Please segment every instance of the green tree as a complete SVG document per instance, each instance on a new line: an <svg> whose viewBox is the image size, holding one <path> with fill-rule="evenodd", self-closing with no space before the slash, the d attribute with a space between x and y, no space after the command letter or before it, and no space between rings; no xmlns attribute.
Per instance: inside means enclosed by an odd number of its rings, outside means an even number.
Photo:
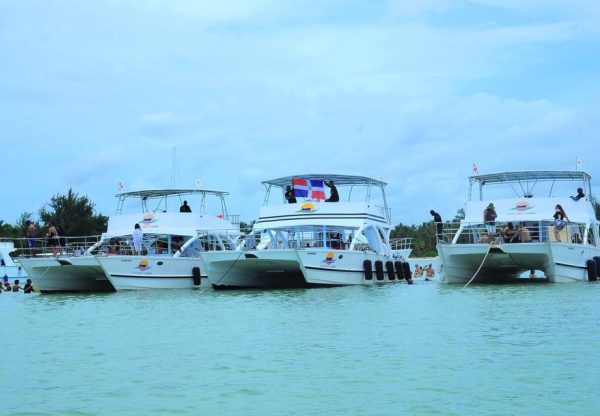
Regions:
<svg viewBox="0 0 600 416"><path fill-rule="evenodd" d="M412 257L429 257L437 255L436 246L436 241L434 225L433 221L429 221L421 224L420 226L399 224L391 231L390 238L412 238Z"/></svg>
<svg viewBox="0 0 600 416"><path fill-rule="evenodd" d="M3 220L0 220L0 237L18 237L18 232L15 228L15 227L11 225L6 223L5 224Z"/></svg>
<svg viewBox="0 0 600 416"><path fill-rule="evenodd" d="M250 232L255 222L255 220L253 220L249 223L247 223L243 221L240 221L240 230L242 230L244 232Z"/></svg>
<svg viewBox="0 0 600 416"><path fill-rule="evenodd" d="M462 208L460 208L455 215L455 216L453 220L455 222L459 222L464 219L465 219L466 215L465 210Z"/></svg>
<svg viewBox="0 0 600 416"><path fill-rule="evenodd" d="M47 204L49 209L42 207L39 214L41 221L47 225L52 222L63 227L66 235L71 236L78 236L95 235L100 234L106 230L108 218L100 214L95 214L94 209L94 204L89 200L87 196L80 196L70 188L65 196L57 194L52 197L51 202Z"/></svg>

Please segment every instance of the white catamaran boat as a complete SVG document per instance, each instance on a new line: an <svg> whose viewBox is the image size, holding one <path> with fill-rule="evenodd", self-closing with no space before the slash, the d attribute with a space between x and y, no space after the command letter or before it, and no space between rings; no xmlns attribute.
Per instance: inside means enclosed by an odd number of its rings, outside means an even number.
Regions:
<svg viewBox="0 0 600 416"><path fill-rule="evenodd" d="M590 176L582 171L519 171L470 176L469 198L464 209L465 217L457 228L451 229L445 226L444 233L438 240L437 248L443 268L443 280L450 283L464 283L502 282L513 281L528 271L542 271L548 282L563 282L596 280L600 263L599 225L590 198L591 193ZM497 216L495 220L496 230L488 230L483 222L483 212L490 204L494 205ZM568 219L565 223L556 223L553 215L558 204L562 207ZM578 187L588 195L578 198L569 197ZM477 200L470 199L474 187L480 188ZM507 188L514 196L507 198Z"/></svg>
<svg viewBox="0 0 600 416"><path fill-rule="evenodd" d="M390 211L387 206L384 190L386 183L363 176L311 174L283 177L263 182L266 188L266 196L257 221L238 249L233 251L208 251L200 254L208 270L208 279L214 288L260 288L319 287L400 282L408 265L401 256L410 254L410 247L406 243L396 251L392 250L389 238L391 228ZM338 202L326 202L324 186L332 180L340 197ZM293 184L295 197L286 200L286 188Z"/></svg>
<svg viewBox="0 0 600 416"><path fill-rule="evenodd" d="M26 239L20 239L22 255L18 259L23 268L31 279L36 289L44 293L77 292L114 292L114 288L105 275L97 260L92 254L94 249L103 242L101 236L89 236L87 237L63 237L58 249L58 256L53 256L51 248L47 244L47 240L42 238L37 239L35 247L29 248Z"/></svg>
<svg viewBox="0 0 600 416"><path fill-rule="evenodd" d="M117 214L109 219L110 245L107 250L96 257L109 280L116 290L197 288L210 285L201 282L206 280L206 274L199 258L199 253L208 248L207 242L211 243L211 249L222 250L233 249L238 243L240 234L239 225L239 216L230 216L227 211L225 200L226 192L200 189L167 189L124 192L117 195L119 199ZM140 225L143 235L141 243L141 253L134 253L133 233L135 224ZM122 214L124 204L132 202L137 205L136 214ZM193 212L181 212L180 207L184 198L190 199ZM206 210L215 208L219 210L219 214L207 215Z"/></svg>

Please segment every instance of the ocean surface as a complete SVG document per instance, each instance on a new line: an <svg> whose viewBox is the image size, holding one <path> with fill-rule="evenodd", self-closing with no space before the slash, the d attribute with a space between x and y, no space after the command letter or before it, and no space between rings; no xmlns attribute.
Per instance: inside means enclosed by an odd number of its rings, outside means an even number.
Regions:
<svg viewBox="0 0 600 416"><path fill-rule="evenodd" d="M0 312L4 320L0 328L0 378L3 394L0 403L0 415L516 415L591 415L600 413L600 283L483 285L450 285L416 280L414 285L398 284L369 287L263 291L163 290L104 294L50 295L0 294Z"/></svg>

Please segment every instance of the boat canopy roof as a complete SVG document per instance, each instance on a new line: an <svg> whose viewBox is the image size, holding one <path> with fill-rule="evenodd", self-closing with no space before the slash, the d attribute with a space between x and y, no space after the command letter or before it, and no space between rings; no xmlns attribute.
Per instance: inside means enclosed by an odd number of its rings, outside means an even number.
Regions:
<svg viewBox="0 0 600 416"><path fill-rule="evenodd" d="M579 181L590 182L591 176L583 171L512 171L510 172L503 172L470 176L469 179L471 183L479 182L481 185L507 183L517 183L523 181Z"/></svg>
<svg viewBox="0 0 600 416"><path fill-rule="evenodd" d="M297 178L301 178L309 180L312 179L319 179L323 180L334 181L336 186L376 186L383 189L388 183L375 179L363 176L351 175L329 174L303 174L301 175L297 175L287 176L261 182L266 186L275 186L285 188L287 185L291 185L292 179Z"/></svg>
<svg viewBox="0 0 600 416"><path fill-rule="evenodd" d="M124 199L131 197L136 198L134 197L149 199L163 198L171 196L180 196L192 194L200 194L220 196L228 195L229 193L224 191L220 191L201 189L154 189L152 190L143 190L123 192L117 193L115 197Z"/></svg>
<svg viewBox="0 0 600 416"><path fill-rule="evenodd" d="M482 187L492 185L509 185L518 194L522 197L528 198L532 197L534 187L539 183L546 183L543 188L548 187L548 196L552 193L555 182L580 182L583 189L585 189L588 196L591 196L591 176L587 173L583 171L573 170L531 170L529 171L511 171L469 176L469 192L468 199L471 200L473 186L478 184L479 190L479 199L483 200L483 194ZM515 190L515 184L522 190L519 192Z"/></svg>
<svg viewBox="0 0 600 416"><path fill-rule="evenodd" d="M167 201L172 201L175 199L181 201L185 195L197 196L200 200L200 206L197 212L204 213L206 210L206 199L217 200L222 214L225 218L229 218L225 202L225 196L230 194L228 192L215 190L201 189L189 189L168 188L164 189L150 189L122 192L115 194L118 200L116 214L118 215L122 213L126 201L141 201L141 206L142 212L171 211ZM153 206L149 208L148 203L153 200ZM173 206L172 209L178 209L180 206Z"/></svg>

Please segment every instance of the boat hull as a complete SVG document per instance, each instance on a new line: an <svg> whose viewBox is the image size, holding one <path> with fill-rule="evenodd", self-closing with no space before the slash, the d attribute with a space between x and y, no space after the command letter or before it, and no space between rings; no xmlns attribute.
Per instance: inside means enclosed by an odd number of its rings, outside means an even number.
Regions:
<svg viewBox="0 0 600 416"><path fill-rule="evenodd" d="M353 285L370 285L384 283L400 282L394 272L391 279L385 271L379 280L374 270L370 279L366 276L363 265L365 260L370 260L373 265L378 259L383 262L394 259L383 258L373 253L346 251L334 251L327 249L280 249L274 250L267 249L250 251L210 252L200 254L207 266L208 280L215 289L248 288L292 288L325 287Z"/></svg>
<svg viewBox="0 0 600 416"><path fill-rule="evenodd" d="M116 290L174 289L191 289L203 287L209 287L205 273L203 277L200 271L203 270L201 260L197 258L183 257L137 256L108 256L99 258L100 264L106 275ZM198 269L195 276L194 268Z"/></svg>
<svg viewBox="0 0 600 416"><path fill-rule="evenodd" d="M600 254L600 249L595 247L568 243L554 243L550 242L538 243L507 243L495 245L483 244L440 244L437 248L443 267L443 280L448 283L458 283L465 284L471 281L475 283L496 283L509 282L519 278L523 273L532 270L541 270L549 282L562 282L587 281L588 277L586 265L586 261Z"/></svg>
<svg viewBox="0 0 600 416"><path fill-rule="evenodd" d="M96 257L92 256L76 256L72 257L39 257L23 258L19 259L20 263L32 281L35 288L43 293L76 292L114 292L115 289L107 278Z"/></svg>

